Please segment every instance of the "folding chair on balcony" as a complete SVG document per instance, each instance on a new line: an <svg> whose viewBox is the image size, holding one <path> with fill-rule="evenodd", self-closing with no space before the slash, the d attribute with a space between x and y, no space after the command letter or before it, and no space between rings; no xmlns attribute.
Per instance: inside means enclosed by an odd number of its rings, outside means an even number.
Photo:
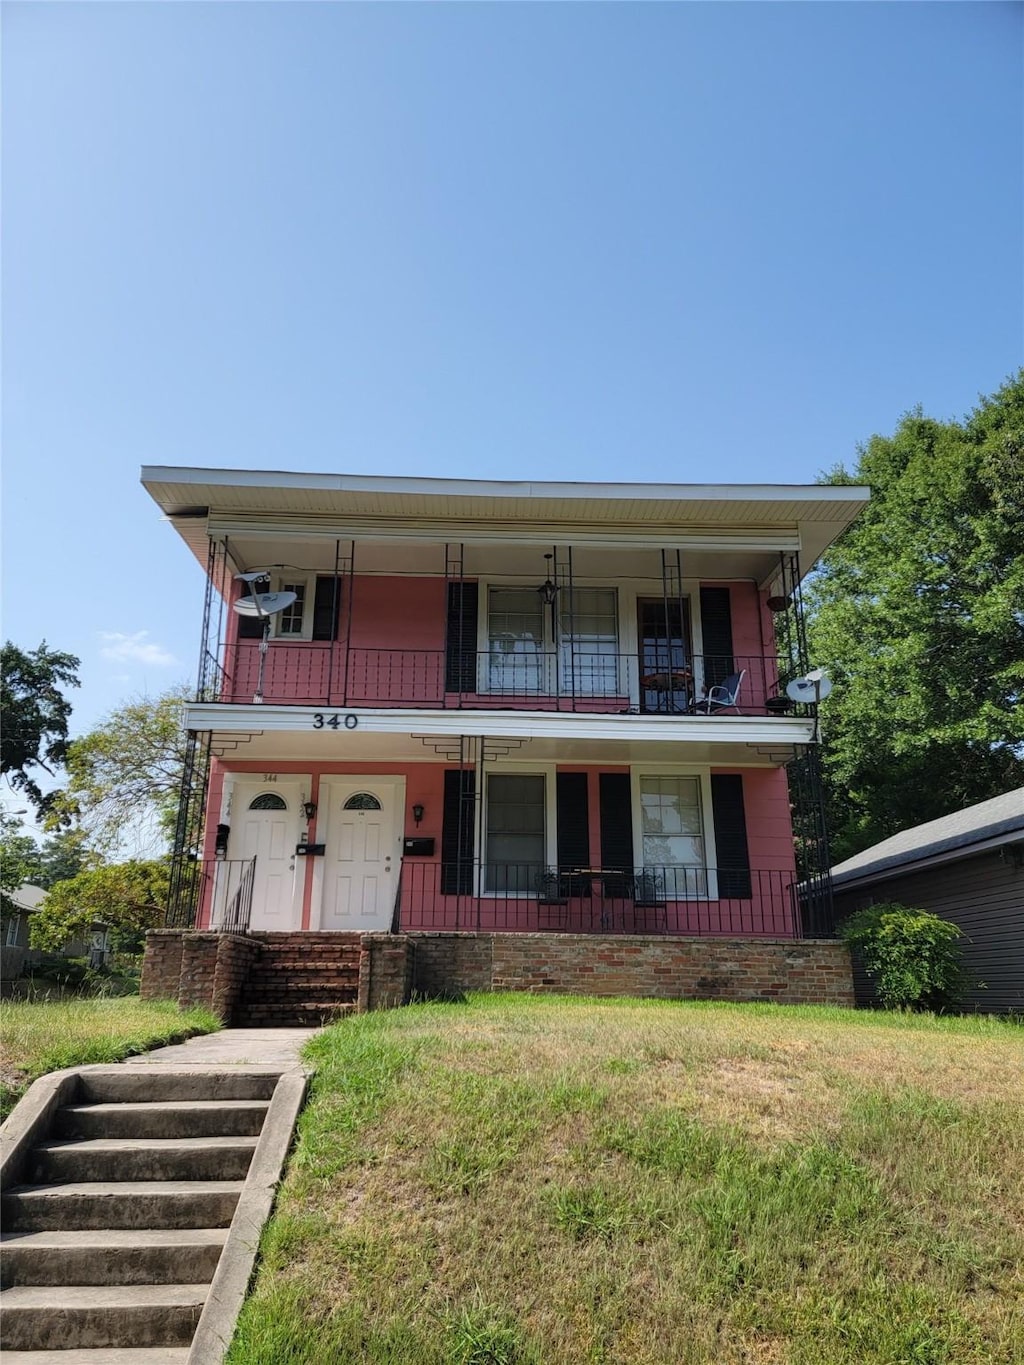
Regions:
<svg viewBox="0 0 1024 1365"><path fill-rule="evenodd" d="M695 705L694 710L696 714L712 715L727 709L734 709L739 715L738 699L747 670L742 670L736 673L729 674L720 684L713 685Z"/></svg>

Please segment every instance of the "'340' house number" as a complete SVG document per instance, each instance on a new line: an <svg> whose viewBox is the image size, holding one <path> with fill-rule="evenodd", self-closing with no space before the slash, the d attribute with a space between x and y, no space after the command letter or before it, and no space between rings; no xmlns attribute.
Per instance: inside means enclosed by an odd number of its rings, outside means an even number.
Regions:
<svg viewBox="0 0 1024 1365"><path fill-rule="evenodd" d="M357 715L350 713L342 716L337 713L326 715L322 713L314 713L312 720L312 728L319 730L325 728L336 730L342 727L349 730L357 728L359 721Z"/></svg>

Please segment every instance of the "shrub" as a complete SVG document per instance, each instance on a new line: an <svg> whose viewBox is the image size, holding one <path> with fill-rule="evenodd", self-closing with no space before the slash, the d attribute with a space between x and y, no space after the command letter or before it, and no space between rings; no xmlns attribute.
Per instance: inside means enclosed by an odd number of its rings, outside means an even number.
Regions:
<svg viewBox="0 0 1024 1365"><path fill-rule="evenodd" d="M965 983L958 940L964 935L956 925L928 912L895 903L882 903L856 913L841 928L840 933L849 946L860 953L865 969L874 982L880 1002L887 1008L941 1010L954 1004Z"/></svg>

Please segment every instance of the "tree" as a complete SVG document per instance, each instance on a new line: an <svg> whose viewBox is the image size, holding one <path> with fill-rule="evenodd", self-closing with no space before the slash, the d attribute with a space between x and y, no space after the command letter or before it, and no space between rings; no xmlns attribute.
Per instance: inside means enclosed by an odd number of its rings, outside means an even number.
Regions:
<svg viewBox="0 0 1024 1365"><path fill-rule="evenodd" d="M902 418L892 438L875 436L861 450L854 470L834 469L825 482L871 484L872 501L839 543L829 551L807 590L812 658L831 672L836 688L822 709L823 762L836 861L899 831L1024 785L1024 556L1020 545L1024 514L1024 370L961 422L930 419L917 410Z"/></svg>
<svg viewBox="0 0 1024 1365"><path fill-rule="evenodd" d="M19 819L0 811L0 914L4 919L18 912L18 908L10 898L10 894L24 883L33 881L33 872L38 851L32 835L23 834Z"/></svg>
<svg viewBox="0 0 1024 1365"><path fill-rule="evenodd" d="M52 805L54 821L75 822L85 834L88 848L103 858L148 852L165 843L173 827L185 755L186 737L181 717L188 690L183 685L156 698L138 697L115 710L94 729L69 745L65 762L69 781Z"/></svg>
<svg viewBox="0 0 1024 1365"><path fill-rule="evenodd" d="M114 930L114 948L137 949L144 931L162 923L167 897L169 870L163 861L129 861L91 868L53 886L38 912L32 916L30 930L32 947L59 953L68 939L87 937L95 922Z"/></svg>
<svg viewBox="0 0 1024 1365"><path fill-rule="evenodd" d="M61 689L80 686L77 671L80 660L71 654L49 650L44 640L36 650L26 652L6 641L0 651L0 707L3 713L3 729L0 735L0 767L12 787L24 793L40 812L46 811L53 800L52 794L44 795L30 770L38 768L49 774L66 759L68 740L68 723L71 707Z"/></svg>

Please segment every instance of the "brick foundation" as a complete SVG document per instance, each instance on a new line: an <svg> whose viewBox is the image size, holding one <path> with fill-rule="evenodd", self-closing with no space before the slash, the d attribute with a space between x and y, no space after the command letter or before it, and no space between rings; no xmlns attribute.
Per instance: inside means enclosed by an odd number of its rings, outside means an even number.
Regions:
<svg viewBox="0 0 1024 1365"><path fill-rule="evenodd" d="M411 934L414 962L412 986L415 995L429 998L475 990L499 990L672 999L711 999L853 1006L854 1000L850 957L845 945L834 941L643 937L550 934Z"/></svg>
<svg viewBox="0 0 1024 1365"><path fill-rule="evenodd" d="M606 996L854 1005L851 959L844 944L828 941L532 934L443 933L379 934L308 933L239 936L207 932L153 931L147 937L141 992L144 998L172 998L183 1006L206 1005L227 1023L267 1027L327 1021L344 1013L393 1007L414 998L449 997L471 991L501 990Z"/></svg>

